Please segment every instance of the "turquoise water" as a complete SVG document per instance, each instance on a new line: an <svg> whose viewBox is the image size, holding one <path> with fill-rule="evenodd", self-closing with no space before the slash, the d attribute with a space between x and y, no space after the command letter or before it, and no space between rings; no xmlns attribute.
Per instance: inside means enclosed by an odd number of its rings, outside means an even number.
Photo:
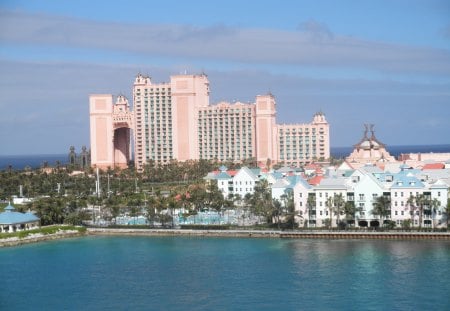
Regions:
<svg viewBox="0 0 450 311"><path fill-rule="evenodd" d="M432 241L312 240L162 237L88 237L0 249L0 310L450 310L450 242Z"/></svg>

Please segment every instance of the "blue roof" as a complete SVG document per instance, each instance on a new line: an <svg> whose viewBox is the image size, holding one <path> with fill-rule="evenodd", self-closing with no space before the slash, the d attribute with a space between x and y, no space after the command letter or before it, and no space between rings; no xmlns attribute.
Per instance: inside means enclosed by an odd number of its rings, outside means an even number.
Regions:
<svg viewBox="0 0 450 311"><path fill-rule="evenodd" d="M271 175L276 179L281 179L283 177L282 173L276 172L272 172Z"/></svg>
<svg viewBox="0 0 450 311"><path fill-rule="evenodd" d="M7 225L20 224L32 222L39 221L39 218L30 212L26 213L15 212L15 208L10 205L9 205L5 208L5 212L0 213L0 224L3 225Z"/></svg>
<svg viewBox="0 0 450 311"><path fill-rule="evenodd" d="M257 176L260 175L261 171L261 169L259 168L251 168L250 171Z"/></svg>
<svg viewBox="0 0 450 311"><path fill-rule="evenodd" d="M414 176L410 174L405 174L399 173L394 175L394 179L391 188L424 188L425 186L419 179Z"/></svg>
<svg viewBox="0 0 450 311"><path fill-rule="evenodd" d="M218 179L231 179L231 176L227 173L222 171L222 172L218 174L215 178Z"/></svg>
<svg viewBox="0 0 450 311"><path fill-rule="evenodd" d="M309 189L311 188L311 185L308 184L306 180L302 177L298 175L293 175L295 176L288 176L287 178L289 181L292 188L298 183L301 183L304 188Z"/></svg>

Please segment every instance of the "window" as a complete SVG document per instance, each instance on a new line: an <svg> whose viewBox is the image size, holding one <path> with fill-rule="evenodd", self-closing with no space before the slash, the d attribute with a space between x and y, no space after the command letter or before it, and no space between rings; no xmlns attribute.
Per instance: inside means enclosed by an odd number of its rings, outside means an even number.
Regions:
<svg viewBox="0 0 450 311"><path fill-rule="evenodd" d="M441 192L439 190L438 195L439 198L441 196Z"/></svg>
<svg viewBox="0 0 450 311"><path fill-rule="evenodd" d="M395 211L395 215L397 216L398 215L398 211Z"/></svg>

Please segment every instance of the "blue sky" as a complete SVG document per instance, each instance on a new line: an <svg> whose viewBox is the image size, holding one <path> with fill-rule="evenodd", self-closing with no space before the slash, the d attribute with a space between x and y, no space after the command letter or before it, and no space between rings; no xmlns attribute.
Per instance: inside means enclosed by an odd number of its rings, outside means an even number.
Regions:
<svg viewBox="0 0 450 311"><path fill-rule="evenodd" d="M322 110L330 123L331 146L350 146L361 138L364 123L374 123L378 138L389 145L434 144L450 144L450 1L344 1L175 1L4 1L0 3L0 135L1 154L65 153L72 144L79 150L83 144L89 146L88 95L94 93L124 94L130 98L133 78L139 72L149 74L155 82L167 81L170 75L186 71L190 73L207 72L211 85L211 103L222 100L252 102L257 94L273 93L277 99L278 123L309 123L314 113Z"/></svg>

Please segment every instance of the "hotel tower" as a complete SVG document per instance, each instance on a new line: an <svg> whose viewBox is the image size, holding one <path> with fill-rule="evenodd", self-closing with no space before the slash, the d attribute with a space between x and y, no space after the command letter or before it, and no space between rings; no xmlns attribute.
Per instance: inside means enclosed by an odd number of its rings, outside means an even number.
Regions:
<svg viewBox="0 0 450 311"><path fill-rule="evenodd" d="M329 125L323 113L316 113L309 124L276 125L276 103L273 94L257 95L254 103L235 103L221 102L214 105L209 105L209 82L205 74L195 75L176 75L170 77L170 82L154 84L149 77L138 73L133 86L133 112L126 98L120 94L113 105L113 95L97 94L90 96L91 166L101 168L126 167L131 158L131 131L134 138L134 159L136 168L141 171L143 166L150 161L154 163L164 163L174 160L182 161L204 159L216 159L222 161L240 161L253 158L260 164L281 162L287 164L297 165L315 160L329 158Z"/></svg>

